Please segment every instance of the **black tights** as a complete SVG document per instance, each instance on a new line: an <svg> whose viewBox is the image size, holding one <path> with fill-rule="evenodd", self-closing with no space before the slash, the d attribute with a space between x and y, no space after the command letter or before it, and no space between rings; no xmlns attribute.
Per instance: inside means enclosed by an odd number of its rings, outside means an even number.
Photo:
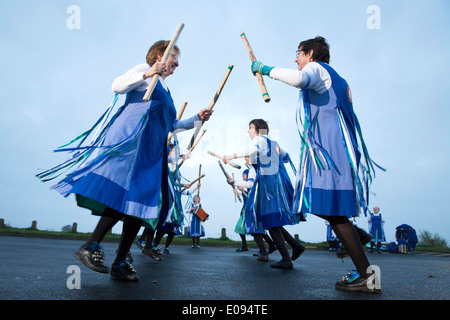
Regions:
<svg viewBox="0 0 450 320"><path fill-rule="evenodd" d="M155 247L157 247L161 241L164 235L167 234L165 245L166 249L170 245L174 237L175 233L171 231L165 231L157 230L155 240Z"/></svg>
<svg viewBox="0 0 450 320"><path fill-rule="evenodd" d="M292 248L298 247L302 246L290 235L288 231L283 228L285 227L275 227L268 230L272 239L268 236L264 234L252 234L260 250L261 254L266 255L268 254L264 244L265 239L269 244L271 246L275 245L275 246L279 251L282 257L283 262L292 260L285 244L286 241Z"/></svg>
<svg viewBox="0 0 450 320"><path fill-rule="evenodd" d="M289 233L284 227L275 227L268 230L272 238L274 243L281 255L283 261L290 261L291 259L287 248L285 244L286 241L293 249L301 247L301 244L296 241Z"/></svg>
<svg viewBox="0 0 450 320"><path fill-rule="evenodd" d="M198 246L199 244L200 236L192 236L192 239L193 245L197 245Z"/></svg>
<svg viewBox="0 0 450 320"><path fill-rule="evenodd" d="M358 272L360 273L361 277L366 278L370 276L367 272L367 270L370 265L368 260L365 254L361 244L360 239L357 232L347 217L343 216L318 216L328 221L339 239L347 250Z"/></svg>
<svg viewBox="0 0 450 320"><path fill-rule="evenodd" d="M239 235L241 239L242 244L241 248L247 248L247 244L246 237L244 234L239 234Z"/></svg>
<svg viewBox="0 0 450 320"><path fill-rule="evenodd" d="M153 240L155 232L155 230L151 228L147 227L146 227L143 232L140 238L141 241L145 241L145 248L149 249L150 248L153 246Z"/></svg>
<svg viewBox="0 0 450 320"><path fill-rule="evenodd" d="M139 230L142 225L142 220L131 216L129 216L109 208L107 208L102 216L99 221L94 231L90 237L89 237L84 245L86 247L92 245L94 242L99 243L101 242L108 231L119 221L123 218L123 225L122 236L120 240L119 247L114 264L118 264L119 262L124 261Z"/></svg>
<svg viewBox="0 0 450 320"><path fill-rule="evenodd" d="M261 254L263 255L267 255L268 253L266 249L262 235L263 234L252 234L257 245L259 249Z"/></svg>

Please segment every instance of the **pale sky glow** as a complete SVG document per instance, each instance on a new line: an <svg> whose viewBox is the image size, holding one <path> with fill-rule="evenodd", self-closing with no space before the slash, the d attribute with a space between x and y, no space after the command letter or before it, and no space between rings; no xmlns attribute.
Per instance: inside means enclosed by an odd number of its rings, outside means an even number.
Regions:
<svg viewBox="0 0 450 320"><path fill-rule="evenodd" d="M450 3L446 0L418 1L343 0L339 1L193 1L93 1L9 0L0 2L0 80L0 132L1 158L0 186L2 203L0 215L12 227L29 227L32 220L37 220L39 229L58 230L77 221L79 231L91 232L99 219L76 205L73 196L65 198L48 188L54 183L42 183L34 177L41 169L49 168L66 159L68 155L51 152L92 126L114 98L111 85L115 77L145 61L147 50L157 40L170 39L180 21L186 24L177 43L180 49L179 68L166 81L178 110L184 101L188 102L183 118L190 116L209 105L229 65L234 67L217 103L211 120L203 125L207 132L182 169L182 175L191 181L197 177L199 163L206 176L202 181L201 202L211 219L205 223L206 237L220 237L220 228L225 227L229 237L238 240L234 230L242 204L236 203L215 158L208 155L208 150L218 153L233 153L248 146L248 122L256 117L269 121L271 134L290 155L298 168L300 141L295 120L299 99L299 90L266 77L265 82L272 101L264 103L256 79L250 72L250 59L239 35L244 30L258 60L268 65L296 69L295 55L299 42L320 35L327 39L331 53L330 65L350 84L354 104L370 154L387 172L377 171L369 207L379 206L386 220L385 229L388 242L395 240L395 227L403 223L410 224L413 228L437 233L450 242L450 224L447 189L450 177L449 74L450 43L448 39ZM325 221L308 214L308 221L287 229L303 241L326 241ZM71 14L66 11L72 5L79 7L79 28L70 29L67 24ZM379 7L379 29L368 28L372 14L366 10L372 5ZM178 134L184 152L193 131ZM242 171L226 166L228 173L241 177ZM367 218L358 217L357 224L367 230ZM122 227L120 222L113 231L119 233ZM116 104L117 109L124 101L123 95ZM244 159L235 161L243 166Z"/></svg>

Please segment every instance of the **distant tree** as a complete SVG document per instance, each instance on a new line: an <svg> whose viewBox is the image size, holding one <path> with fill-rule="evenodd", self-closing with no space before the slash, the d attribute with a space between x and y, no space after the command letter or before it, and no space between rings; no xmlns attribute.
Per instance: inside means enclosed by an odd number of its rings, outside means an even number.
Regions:
<svg viewBox="0 0 450 320"><path fill-rule="evenodd" d="M62 227L62 232L72 232L72 227L71 225L67 225Z"/></svg>
<svg viewBox="0 0 450 320"><path fill-rule="evenodd" d="M420 245L430 247L447 247L447 244L446 240L436 233L434 233L434 234L427 230L420 230L419 237L419 241Z"/></svg>

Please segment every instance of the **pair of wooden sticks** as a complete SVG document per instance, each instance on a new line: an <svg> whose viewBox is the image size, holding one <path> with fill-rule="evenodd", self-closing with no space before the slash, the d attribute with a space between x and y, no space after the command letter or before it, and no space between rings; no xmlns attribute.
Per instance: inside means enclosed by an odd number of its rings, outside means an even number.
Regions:
<svg viewBox="0 0 450 320"><path fill-rule="evenodd" d="M177 28L164 53L162 60L165 63L168 59L171 51L175 45L181 32L184 27L184 23L180 23ZM263 98L265 102L270 102L270 97L265 86L265 84L261 74L259 73L255 73L262 93ZM159 75L155 75L152 79L143 98L144 101L148 101L154 89L159 78ZM246 36L242 31L240 35L248 52L250 58L252 62L256 60L255 56ZM225 83L228 76L226 75L224 79L223 84L219 89L212 103L209 108L213 109L212 108L220 94L221 89ZM234 65L230 65L228 75L231 71ZM196 135L192 141L191 139L191 144L194 142Z"/></svg>

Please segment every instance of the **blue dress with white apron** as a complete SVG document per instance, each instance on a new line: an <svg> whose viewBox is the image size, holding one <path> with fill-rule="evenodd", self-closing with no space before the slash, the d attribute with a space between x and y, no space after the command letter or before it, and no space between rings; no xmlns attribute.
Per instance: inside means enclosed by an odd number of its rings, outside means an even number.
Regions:
<svg viewBox="0 0 450 320"><path fill-rule="evenodd" d="M385 236L382 218L382 214L375 215L374 213L370 218L370 233L373 237L371 241L372 242L386 242L386 238Z"/></svg>
<svg viewBox="0 0 450 320"><path fill-rule="evenodd" d="M330 88L321 95L308 88L301 90L305 120L303 124L302 143L300 159L300 168L297 173L297 179L295 187L294 206L294 212L310 213L327 216L344 216L351 217L358 216L361 206L366 214L368 199L368 187L371 180L371 171L376 164L370 159L364 142L362 138L361 129L353 109L350 89L346 81L342 78L326 63L318 62L331 76L332 83ZM358 135L362 148L362 153L358 148ZM366 161L364 166L360 161L363 154Z"/></svg>
<svg viewBox="0 0 450 320"><path fill-rule="evenodd" d="M98 155L91 161L84 163L76 170L69 174L52 188L59 192L66 197L70 194L76 194L77 204L82 207L90 209L95 214L101 215L107 206L117 211L143 220L155 228L158 224L161 206L161 199L169 199L168 181L167 142L168 133L173 130L176 119L176 110L170 92L164 89L159 80L148 103L143 101L144 91L133 90L127 93L125 103L111 119L109 123L105 126L96 141L87 147L74 148L75 153L72 159L77 164L92 151L98 150ZM68 166L64 163L37 176L42 179ZM164 222L167 217L167 211L161 219ZM60 149L65 152L70 149Z"/></svg>
<svg viewBox="0 0 450 320"><path fill-rule="evenodd" d="M204 237L205 235L205 231L202 222L198 216L194 214L192 214L192 216L190 224L187 230L187 236L190 237L196 237L194 236ZM201 207L201 204L197 205L193 204L191 208L189 211L193 208Z"/></svg>
<svg viewBox="0 0 450 320"><path fill-rule="evenodd" d="M277 142L271 140L265 136L261 136L267 143L266 154L257 153L256 161L252 161L254 167L256 171L256 179L254 184L248 195L248 199L245 208L245 219L246 231L248 234L263 233L270 228L297 224L300 220L298 215L293 213L292 209L293 191L293 187L283 162L283 157Z"/></svg>

